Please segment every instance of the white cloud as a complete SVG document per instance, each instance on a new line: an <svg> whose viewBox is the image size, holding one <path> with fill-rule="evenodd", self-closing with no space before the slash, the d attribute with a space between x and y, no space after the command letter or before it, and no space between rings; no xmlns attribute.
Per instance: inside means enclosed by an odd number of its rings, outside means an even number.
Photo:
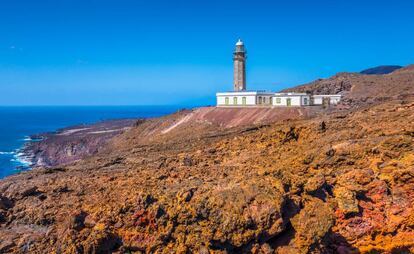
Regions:
<svg viewBox="0 0 414 254"><path fill-rule="evenodd" d="M15 51L17 50L21 52L22 50L23 52L23 48L15 46L16 45L11 45L9 48L10 50Z"/></svg>

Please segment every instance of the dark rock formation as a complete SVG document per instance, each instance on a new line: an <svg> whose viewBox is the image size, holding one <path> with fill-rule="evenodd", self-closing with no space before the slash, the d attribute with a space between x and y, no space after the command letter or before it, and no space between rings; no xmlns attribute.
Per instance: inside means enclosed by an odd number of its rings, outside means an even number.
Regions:
<svg viewBox="0 0 414 254"><path fill-rule="evenodd" d="M391 73L395 71L396 70L403 68L402 66L394 65L383 65L385 66L380 66L372 68L367 69L360 72L361 74L372 75L382 75Z"/></svg>
<svg viewBox="0 0 414 254"><path fill-rule="evenodd" d="M139 125L143 120L130 120L118 120L106 121L95 124L75 126L59 130L54 133L50 133L38 134L32 137L33 140L38 140L26 144L22 152L24 153L26 158L29 158L34 166L52 167L73 162L82 158L95 154L112 138L122 133L130 128L134 125Z"/></svg>

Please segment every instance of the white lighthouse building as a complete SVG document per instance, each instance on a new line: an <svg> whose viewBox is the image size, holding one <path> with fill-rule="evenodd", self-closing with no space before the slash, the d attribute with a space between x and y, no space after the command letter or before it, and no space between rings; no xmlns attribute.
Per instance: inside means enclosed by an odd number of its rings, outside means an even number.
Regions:
<svg viewBox="0 0 414 254"><path fill-rule="evenodd" d="M304 93L277 93L266 91L251 91L247 90L246 79L246 65L247 53L243 41L239 39L236 44L233 54L234 74L233 91L225 92L218 92L216 95L218 107L280 107L299 106L322 105L323 103L332 104L336 104L341 100L341 95L312 95Z"/></svg>

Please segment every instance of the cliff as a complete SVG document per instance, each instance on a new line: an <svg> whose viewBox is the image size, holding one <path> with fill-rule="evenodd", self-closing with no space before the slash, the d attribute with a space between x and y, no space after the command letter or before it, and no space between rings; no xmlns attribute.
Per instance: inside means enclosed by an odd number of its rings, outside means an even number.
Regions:
<svg viewBox="0 0 414 254"><path fill-rule="evenodd" d="M348 85L342 85L345 106L327 109L288 109L284 110L200 108L142 122L110 140L97 154L65 166L37 169L0 180L0 252L5 253L287 253L409 253L414 251L414 119L413 70L406 68L387 75L375 76L375 83L367 75L345 74ZM319 81L297 89L333 89L326 83ZM331 81L334 87L339 83Z"/></svg>
<svg viewBox="0 0 414 254"><path fill-rule="evenodd" d="M110 120L93 124L68 127L55 132L38 134L31 137L35 141L27 143L21 151L28 160L35 166L39 166L48 167L67 164L97 153L109 140L131 128L138 120L126 119L124 120Z"/></svg>

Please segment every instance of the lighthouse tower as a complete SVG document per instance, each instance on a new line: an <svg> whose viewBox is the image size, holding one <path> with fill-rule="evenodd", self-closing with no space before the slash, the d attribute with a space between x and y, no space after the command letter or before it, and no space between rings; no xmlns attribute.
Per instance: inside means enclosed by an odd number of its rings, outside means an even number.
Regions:
<svg viewBox="0 0 414 254"><path fill-rule="evenodd" d="M236 47L234 53L233 52L234 70L234 91L245 91L246 89L246 52L244 47L244 43L239 39L237 43L236 42Z"/></svg>

